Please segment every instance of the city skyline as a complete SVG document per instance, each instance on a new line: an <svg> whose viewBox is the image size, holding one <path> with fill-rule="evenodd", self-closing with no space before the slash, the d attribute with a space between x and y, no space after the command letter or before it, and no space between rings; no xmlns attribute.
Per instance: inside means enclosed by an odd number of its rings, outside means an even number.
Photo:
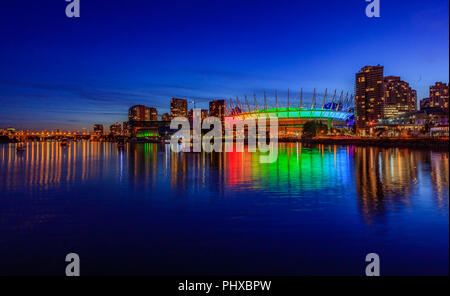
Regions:
<svg viewBox="0 0 450 296"><path fill-rule="evenodd" d="M302 87L305 101L311 100L314 87L320 96L327 89L355 93L354 74L365 65L383 65L385 75L399 76L417 91L417 103L429 96L429 87L439 80L448 84L448 1L431 1L424 7L420 1L383 2L380 19L370 19L365 16L365 1L355 1L343 3L332 2L259 4L257 16L252 15L252 5L246 4L239 7L233 4L196 2L189 4L178 3L167 9L157 3L139 2L135 5L122 5L110 0L106 8L94 3L83 3L82 14L79 20L66 19L64 12L65 3L54 4L30 3L28 10L23 11L23 5L8 3L5 17L0 18L2 34L6 41L0 52L1 71L0 76L0 127L14 126L20 129L50 129L55 127L68 130L91 129L93 123L109 124L126 121L128 108L133 105L144 105L156 108L159 114L170 113L169 98L187 98L190 109L195 98L197 108L206 109L210 100L257 95L260 100L265 89L271 101L277 88L279 97L286 98L287 88L296 95ZM39 6L40 15L32 11L35 6ZM246 16L252 17L252 22L246 21ZM116 19L117 23L110 23L109 19ZM109 27L98 25L107 22Z"/></svg>
<svg viewBox="0 0 450 296"><path fill-rule="evenodd" d="M449 276L449 50L449 0L243 0L132 0L2 1L0 12L0 204L0 277L32 276L71 277L141 277L149 289L179 295L206 295L244 294L287 295L302 292L301 281L318 276L332 277Z"/></svg>
<svg viewBox="0 0 450 296"><path fill-rule="evenodd" d="M364 66L355 75L356 93L352 94L334 91L330 90L327 97L327 88L324 94L314 90L312 95L313 101L303 97L304 93L302 89L297 95L288 89L286 98L280 97L279 91L275 90L275 101L265 100L270 98L265 91L263 101L254 97L243 96L239 102L239 97L226 99L212 99L208 101L206 110L195 105L195 101L183 98L171 98L167 100L171 111L162 114L153 106L135 105L129 107L127 120L120 122L116 121L104 123L93 123L93 129L83 127L77 130L63 129L54 126L49 129L17 129L28 132L75 132L84 133L88 131L96 133L100 125L103 131L103 125L110 126L109 132L116 133L116 125L123 125L123 131L127 130L129 121L142 122L170 121L174 117L185 117L191 119L193 110L200 110L202 120L209 116L219 117L223 120L225 116L232 117L241 113L269 110L282 110L288 107L293 111L301 105L303 109L313 107L319 110L344 110L354 115L357 120L367 122L363 124L356 124L356 128L360 129L379 121L394 120L402 119L402 115L414 116L424 111L436 114L442 112L448 116L449 87L447 83L437 82L429 86L429 96L417 101L417 92L398 76L384 75L382 65L375 66ZM371 111L371 115L367 118L364 104L373 109L372 102L380 106ZM0 131L6 131L6 129L16 129L12 126L0 127ZM442 122L438 119L435 124ZM354 123L348 123L349 127Z"/></svg>

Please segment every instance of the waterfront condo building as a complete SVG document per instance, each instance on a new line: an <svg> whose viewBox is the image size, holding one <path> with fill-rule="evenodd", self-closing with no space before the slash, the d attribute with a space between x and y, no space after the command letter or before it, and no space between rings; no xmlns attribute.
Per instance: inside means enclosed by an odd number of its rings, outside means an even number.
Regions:
<svg viewBox="0 0 450 296"><path fill-rule="evenodd" d="M365 66L356 74L355 95L355 102L357 121L357 129L360 131L368 131L371 126L375 124L378 120L383 118L384 114L384 96L383 73L383 66Z"/></svg>
<svg viewBox="0 0 450 296"><path fill-rule="evenodd" d="M201 121L202 121L206 118L208 117L208 110L204 109L201 109L200 111ZM193 119L193 117L194 109L190 109L188 113L188 118L191 122Z"/></svg>
<svg viewBox="0 0 450 296"><path fill-rule="evenodd" d="M156 121L158 116L157 113L157 109L155 108L149 107L142 105L134 105L136 106L132 106L129 110L129 116L128 116L130 121Z"/></svg>
<svg viewBox="0 0 450 296"><path fill-rule="evenodd" d="M443 109L448 112L449 108L449 86L445 83L440 82L436 82L435 85L430 86L430 107L435 107Z"/></svg>
<svg viewBox="0 0 450 296"><path fill-rule="evenodd" d="M171 118L180 117L187 117L188 115L187 104L187 100L178 98L173 98L172 97L170 106L171 114Z"/></svg>
<svg viewBox="0 0 450 296"><path fill-rule="evenodd" d="M118 135L122 133L122 125L119 123L118 122L114 123L114 124L110 126L110 132L115 135Z"/></svg>
<svg viewBox="0 0 450 296"><path fill-rule="evenodd" d="M410 112L415 112L417 109L416 104L417 96L416 91L412 89L407 82L403 81L397 76L385 76L384 79L384 104L385 102L383 113L385 118L394 118L400 115Z"/></svg>
<svg viewBox="0 0 450 296"><path fill-rule="evenodd" d="M129 122L127 121L125 122L124 123L123 121L122 128L124 135L128 135L129 133Z"/></svg>
<svg viewBox="0 0 450 296"><path fill-rule="evenodd" d="M212 116L217 117L222 121L224 120L225 112L225 100L214 100L209 102L209 116Z"/></svg>
<svg viewBox="0 0 450 296"><path fill-rule="evenodd" d="M94 124L93 131L94 129L94 134L98 135L99 136L103 135L104 129L104 128L102 124Z"/></svg>

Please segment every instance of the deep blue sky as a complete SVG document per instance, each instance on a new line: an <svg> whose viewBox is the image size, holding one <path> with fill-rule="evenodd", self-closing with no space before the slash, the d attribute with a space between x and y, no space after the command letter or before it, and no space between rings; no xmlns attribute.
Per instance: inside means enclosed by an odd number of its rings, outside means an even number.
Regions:
<svg viewBox="0 0 450 296"><path fill-rule="evenodd" d="M275 88L282 98L288 87L298 97L298 91L303 88L305 96L309 96L314 87L321 93L335 89L354 92L354 74L363 66L380 64L385 66L385 75L399 75L418 91L418 99L428 96L428 87L436 81L449 82L449 5L447 0L381 0L381 17L377 19L365 17L365 0L251 1L219 1L81 0L81 18L71 20L65 16L66 1L62 0L2 0L0 6L0 129L8 126L33 129L47 128L78 129L84 127L91 128L93 123L109 124L127 120L127 108L135 103L157 107L160 114L169 111L169 97L196 98L196 107L206 107L208 98L225 98L256 94L261 102L263 89L272 97Z"/></svg>

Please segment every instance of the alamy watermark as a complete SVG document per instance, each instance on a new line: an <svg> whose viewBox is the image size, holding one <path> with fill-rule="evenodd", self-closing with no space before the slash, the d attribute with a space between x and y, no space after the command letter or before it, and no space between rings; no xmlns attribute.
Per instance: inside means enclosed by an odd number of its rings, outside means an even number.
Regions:
<svg viewBox="0 0 450 296"><path fill-rule="evenodd" d="M369 263L366 267L365 272L366 276L380 276L380 259L378 254L376 253L370 253L366 255L365 260L365 261Z"/></svg>
<svg viewBox="0 0 450 296"><path fill-rule="evenodd" d="M365 0L366 2L370 2L367 6L365 11L366 15L366 16L370 18L375 17L379 18L380 16L380 0Z"/></svg>
<svg viewBox="0 0 450 296"><path fill-rule="evenodd" d="M366 255L365 260L368 263L365 269L365 276L380 276L380 256L376 253L370 253ZM66 267L65 272L66 276L80 276L80 256L76 253L70 253L65 256L65 261L70 263Z"/></svg>
<svg viewBox="0 0 450 296"><path fill-rule="evenodd" d="M76 253L70 253L66 255L65 260L66 262L70 262L69 263L66 267L65 272L66 276L80 276L80 258L78 254Z"/></svg>
<svg viewBox="0 0 450 296"><path fill-rule="evenodd" d="M65 0L65 1L70 3L66 5L65 13L68 18L74 18L72 17L79 18L80 16L80 0ZM365 0L365 1L370 3L366 6L366 8L365 12L367 17L371 18L375 17L379 18L380 16L380 0Z"/></svg>
<svg viewBox="0 0 450 296"><path fill-rule="evenodd" d="M65 11L65 13L68 18L72 18L74 17L79 18L80 16L80 0L64 0L71 3L67 4Z"/></svg>
<svg viewBox="0 0 450 296"><path fill-rule="evenodd" d="M278 118L274 116L259 118L225 117L225 130L221 120L216 117L208 117L201 122L201 109L193 109L193 124L192 128L189 120L184 117L177 117L173 118L170 124L170 128L174 130L180 128L177 132L173 134L170 140L170 145L173 152L199 152L203 151L208 152L222 152L224 146L225 152L244 152L245 141L249 152L261 151L260 160L261 163L272 163L276 161L278 157ZM209 130L206 134L202 135L202 130Z"/></svg>

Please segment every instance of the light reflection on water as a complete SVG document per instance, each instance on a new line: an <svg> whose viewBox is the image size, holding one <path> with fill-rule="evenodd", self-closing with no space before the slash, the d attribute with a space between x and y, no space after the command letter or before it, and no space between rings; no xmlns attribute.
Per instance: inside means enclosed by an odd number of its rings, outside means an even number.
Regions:
<svg viewBox="0 0 450 296"><path fill-rule="evenodd" d="M115 144L81 141L64 148L54 142L27 143L27 151L16 153L14 144L0 145L0 253L0 257L12 273L23 274L34 273L53 274L60 268L53 254L64 253L67 248L77 247L92 257L89 271L93 274L109 272L113 274L237 274L361 274L360 257L374 249L393 261L384 269L390 274L448 274L448 217L449 153L439 152L345 146L306 146L298 143L280 144L277 163L260 164L258 153L174 153L165 145L148 143L127 146L125 150L118 150ZM35 268L27 262L27 252L54 263ZM138 256L151 260L153 268L127 265ZM116 266L105 271L99 263L110 260L113 255ZM421 256L415 265L407 260L412 256ZM101 234L88 233L91 227L105 233ZM29 269L17 269L17 262L21 263ZM196 258L194 267L188 257ZM214 260L218 265L211 265L209 260Z"/></svg>

